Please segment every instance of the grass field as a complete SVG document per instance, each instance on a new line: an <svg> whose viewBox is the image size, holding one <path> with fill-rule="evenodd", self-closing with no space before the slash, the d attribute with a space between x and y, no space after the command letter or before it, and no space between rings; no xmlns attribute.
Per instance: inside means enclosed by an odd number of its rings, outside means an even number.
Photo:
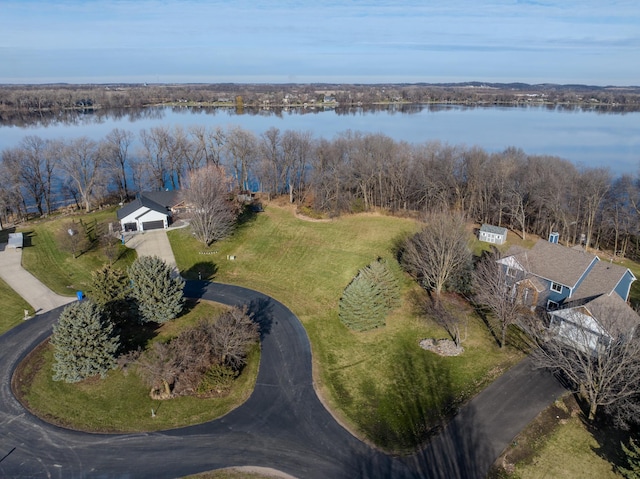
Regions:
<svg viewBox="0 0 640 479"><path fill-rule="evenodd" d="M62 251L59 247L56 237L60 230L64 230L66 223L72 220L78 221L80 217L62 217L53 219L24 224L19 230L25 234L25 246L23 250L22 265L53 291L61 295L72 296L77 290L87 291L90 286L91 272L102 266L109 261L101 249L97 247L74 258L72 254ZM104 221L115 221L115 209L111 208L81 216L82 220L86 223L96 220L100 223ZM126 268L135 258L135 251L119 245L118 258L114 263L115 267Z"/></svg>
<svg viewBox="0 0 640 479"><path fill-rule="evenodd" d="M260 352L257 344L251 351L247 365L228 396L221 398L202 399L191 397L184 397L163 401L151 400L148 389L135 373L118 370L110 371L106 379L93 378L74 384L52 381L53 348L46 342L31 353L15 376L23 380L15 385L27 407L37 415L52 423L75 429L96 432L128 432L160 430L201 423L222 416L245 401L253 389L258 370ZM160 327L154 340L163 341L178 334L181 330L205 317L215 317L223 310L223 306L203 302L198 304L181 317ZM155 417L150 416L152 408L156 413Z"/></svg>
<svg viewBox="0 0 640 479"><path fill-rule="evenodd" d="M12 289L2 280L0 278L0 335L23 321L24 315L24 310L28 310L30 315L34 313L33 308Z"/></svg>
<svg viewBox="0 0 640 479"><path fill-rule="evenodd" d="M341 418L362 436L388 450L408 450L420 443L441 417L472 396L521 356L513 350L500 351L483 324L461 301L451 305L468 316L468 339L463 345L467 351L460 357L444 358L418 348L419 340L428 337L444 338L447 334L432 323L416 316L411 299L418 288L401 270L394 258L394 245L419 227L413 220L381 215L365 214L345 217L327 222L310 221L296 218L290 208L271 206L239 228L234 236L207 249L198 244L185 229L168 233L178 265L184 276L195 278L199 271L204 278L246 286L267 293L290 307L303 322L312 342L315 381L325 398ZM389 259L402 283L405 300L403 306L391 314L384 328L365 333L354 333L343 326L338 318L338 302L344 288L358 271L379 256ZM235 255L235 261L227 260L227 255Z"/></svg>
<svg viewBox="0 0 640 479"><path fill-rule="evenodd" d="M620 449L620 440L628 440L619 432L602 426L591 431L584 421L579 407L571 395L557 401L543 412L518 435L497 462L497 466L488 477L492 479L539 479L546 478L569 479L580 479L590 477L606 479L621 478L613 464L621 462Z"/></svg>

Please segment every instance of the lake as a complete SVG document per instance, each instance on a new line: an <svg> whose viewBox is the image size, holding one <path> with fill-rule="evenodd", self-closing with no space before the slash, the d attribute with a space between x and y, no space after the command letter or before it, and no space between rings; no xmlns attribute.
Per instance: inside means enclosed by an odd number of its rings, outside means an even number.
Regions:
<svg viewBox="0 0 640 479"><path fill-rule="evenodd" d="M522 149L528 154L557 156L588 167L609 167L613 174L637 173L640 166L640 112L611 113L591 110L533 106L523 107L467 107L458 105L394 106L371 109L364 108L315 110L262 110L237 114L234 109L220 108L155 107L142 110L73 114L72 120L38 123L28 126L12 126L0 123L0 150L17 145L25 135L36 135L46 139L88 137L99 141L114 128L129 130L137 134L140 130L160 126L190 125L219 126L240 126L259 135L271 127L287 130L310 131L317 138L332 138L338 133L348 130L370 133L383 133L397 140L419 143L437 140L452 145L478 146L490 152L501 151L510 146Z"/></svg>

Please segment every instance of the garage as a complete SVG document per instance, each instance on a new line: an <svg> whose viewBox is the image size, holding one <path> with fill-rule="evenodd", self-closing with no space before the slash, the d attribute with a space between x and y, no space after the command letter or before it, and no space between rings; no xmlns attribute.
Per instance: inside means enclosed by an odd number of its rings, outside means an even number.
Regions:
<svg viewBox="0 0 640 479"><path fill-rule="evenodd" d="M163 220L160 220L156 221L142 222L142 229L145 231L156 229L163 229L164 227L164 222Z"/></svg>

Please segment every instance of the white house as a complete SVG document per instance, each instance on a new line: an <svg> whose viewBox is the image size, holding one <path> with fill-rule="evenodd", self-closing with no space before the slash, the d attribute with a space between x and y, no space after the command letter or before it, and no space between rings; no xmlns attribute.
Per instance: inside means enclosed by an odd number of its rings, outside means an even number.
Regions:
<svg viewBox="0 0 640 479"><path fill-rule="evenodd" d="M507 238L507 229L503 227L496 226L485 224L483 224L480 229L479 234L479 240L482 241L491 243L501 245L505 243Z"/></svg>
<svg viewBox="0 0 640 479"><path fill-rule="evenodd" d="M621 335L634 335L640 323L640 318L631 307L616 294L604 294L581 305L553 311L549 313L549 327L561 341L568 345L586 352L597 354L609 346L610 342Z"/></svg>
<svg viewBox="0 0 640 479"><path fill-rule="evenodd" d="M126 232L131 231L147 231L157 229L167 229L171 223L172 209L177 205L177 192L173 191L163 191L159 192L143 192L133 201L125 205L117 211L117 217L121 225L122 231Z"/></svg>

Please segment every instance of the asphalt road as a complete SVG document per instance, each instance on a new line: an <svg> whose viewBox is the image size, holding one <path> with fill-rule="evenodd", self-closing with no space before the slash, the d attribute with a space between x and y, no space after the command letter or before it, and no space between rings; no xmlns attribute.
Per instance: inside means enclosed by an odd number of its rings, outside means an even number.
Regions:
<svg viewBox="0 0 640 479"><path fill-rule="evenodd" d="M311 354L306 332L297 318L284 305L260 293L234 286L189 281L186 293L192 297L201 297L230 305L250 303L262 326L262 356L255 390L246 403L222 418L205 424L163 432L119 435L86 434L59 428L32 417L14 398L9 384L16 365L27 353L49 335L60 309L39 316L18 326L0 337L0 478L42 478L171 478L223 467L252 465L277 469L299 478L343 478L484 477L493 461L523 427L562 392L562 388L550 375L532 370L525 361L503 376L472 401L423 451L406 458L390 457L364 444L339 425L318 400L312 385Z"/></svg>

